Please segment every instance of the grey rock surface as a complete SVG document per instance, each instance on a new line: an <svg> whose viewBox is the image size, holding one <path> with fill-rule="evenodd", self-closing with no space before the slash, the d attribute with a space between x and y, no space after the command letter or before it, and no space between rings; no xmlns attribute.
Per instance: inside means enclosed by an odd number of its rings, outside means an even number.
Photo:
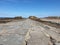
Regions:
<svg viewBox="0 0 60 45"><path fill-rule="evenodd" d="M23 20L19 21L15 21L4 24L0 24L0 45L51 45L55 44L56 45L60 45L60 36L59 32L60 34L60 29L57 29L53 27L46 25L43 24L39 22L28 19L25 20L21 21ZM54 38L55 42L53 40ZM51 37L53 38L50 38Z"/></svg>

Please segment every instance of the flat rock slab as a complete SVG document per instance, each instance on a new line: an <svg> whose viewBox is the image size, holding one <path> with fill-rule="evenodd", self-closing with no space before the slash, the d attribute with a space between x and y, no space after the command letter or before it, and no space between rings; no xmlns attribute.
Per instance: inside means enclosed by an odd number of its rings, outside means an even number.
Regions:
<svg viewBox="0 0 60 45"><path fill-rule="evenodd" d="M12 22L4 24L1 24L0 27L0 45L26 45L25 40L25 35L27 34L28 30L31 26L29 24L27 28L26 26L27 26L25 22L26 21L18 21L16 22Z"/></svg>
<svg viewBox="0 0 60 45"><path fill-rule="evenodd" d="M30 34L30 39L27 41L27 45L52 45L52 44L49 37L48 37L42 32L40 27L34 27L33 29L32 27L32 31L31 29L29 36Z"/></svg>
<svg viewBox="0 0 60 45"><path fill-rule="evenodd" d="M28 19L21 21L17 21L11 22L4 24L0 24L0 45L53 45L53 42L52 44L51 40L49 36L51 36L55 39L57 40L60 41L60 35L60 34L59 34L52 28L45 29L48 28L43 26L46 26L42 24L42 23ZM60 42L59 43L57 42L56 41L56 45L59 45L60 44ZM52 29L54 30L51 30ZM59 30L58 31L59 33ZM48 36L47 37L47 35L48 35Z"/></svg>
<svg viewBox="0 0 60 45"><path fill-rule="evenodd" d="M60 42L60 36L59 32L60 34L60 29L57 29L53 27L44 25L40 28L43 28L43 32L45 32L46 33L54 39L57 41L55 42ZM49 28L46 28L47 27Z"/></svg>
<svg viewBox="0 0 60 45"><path fill-rule="evenodd" d="M34 26L35 24L35 22L31 20L27 19L28 20L21 21L11 22L4 24L0 24L0 44L3 45L26 45L25 38L25 37L27 34L28 30ZM27 38L28 38L28 37L27 36Z"/></svg>
<svg viewBox="0 0 60 45"><path fill-rule="evenodd" d="M0 44L3 45L25 45L24 36L23 35L13 34L6 34L8 35L4 35L0 36Z"/></svg>

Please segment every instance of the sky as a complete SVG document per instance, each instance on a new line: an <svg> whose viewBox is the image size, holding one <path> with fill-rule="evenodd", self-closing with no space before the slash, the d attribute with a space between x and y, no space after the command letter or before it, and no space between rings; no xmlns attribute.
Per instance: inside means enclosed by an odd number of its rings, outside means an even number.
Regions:
<svg viewBox="0 0 60 45"><path fill-rule="evenodd" d="M41 17L52 16L60 16L60 0L0 0L0 17L11 17L20 16L24 17L33 16Z"/></svg>

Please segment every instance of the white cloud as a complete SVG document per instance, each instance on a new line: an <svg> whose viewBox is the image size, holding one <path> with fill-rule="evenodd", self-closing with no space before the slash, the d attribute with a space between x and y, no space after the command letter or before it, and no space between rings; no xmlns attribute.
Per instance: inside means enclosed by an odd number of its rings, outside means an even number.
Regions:
<svg viewBox="0 0 60 45"><path fill-rule="evenodd" d="M33 0L0 0L0 3L12 3L10 2L15 3L21 3L19 2L26 3L32 3Z"/></svg>
<svg viewBox="0 0 60 45"><path fill-rule="evenodd" d="M17 2L17 0L0 0L0 2Z"/></svg>

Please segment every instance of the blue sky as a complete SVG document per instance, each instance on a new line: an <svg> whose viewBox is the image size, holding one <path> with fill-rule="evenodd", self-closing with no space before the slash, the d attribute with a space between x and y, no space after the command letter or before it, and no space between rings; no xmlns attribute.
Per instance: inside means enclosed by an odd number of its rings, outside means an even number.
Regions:
<svg viewBox="0 0 60 45"><path fill-rule="evenodd" d="M34 16L40 17L53 16L60 16L60 0L0 0L0 17L9 17L20 16L27 17L31 15Z"/></svg>

